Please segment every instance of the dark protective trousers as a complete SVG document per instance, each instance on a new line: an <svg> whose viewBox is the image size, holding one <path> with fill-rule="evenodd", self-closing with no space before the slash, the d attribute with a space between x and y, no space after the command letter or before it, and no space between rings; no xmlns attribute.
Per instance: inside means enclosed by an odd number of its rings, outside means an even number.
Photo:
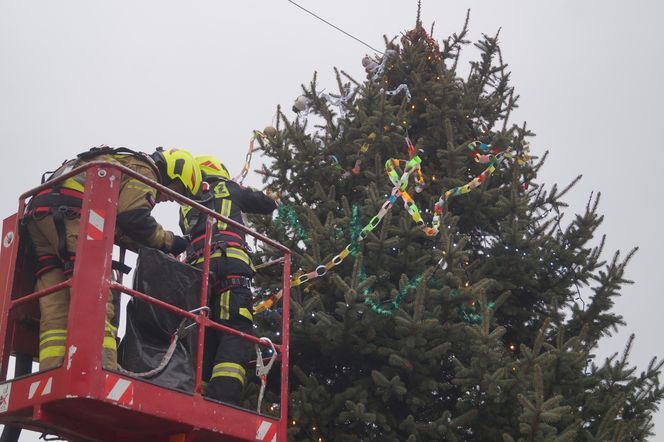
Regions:
<svg viewBox="0 0 664 442"><path fill-rule="evenodd" d="M251 357L252 343L236 336L209 328L206 332L206 337L204 360L204 379L210 379L205 394L210 398L231 404L239 404L247 377L246 372L248 363ZM228 275L244 276L248 278L252 277L254 273L251 267L241 260L228 257L215 257L210 260L210 271L214 273L213 284L213 290L209 302L211 319L216 322L248 334L253 334L253 317L252 294L250 289L246 287L233 287L229 289L219 289L219 282L225 280Z"/></svg>
<svg viewBox="0 0 664 442"><path fill-rule="evenodd" d="M64 359L68 322L69 298L69 289L64 289L39 298L40 310L40 334L39 351L40 371L62 365ZM57 255L58 251L58 235L51 214L37 219L32 218L27 221L27 227L29 235L38 259L42 256ZM114 309L112 294L109 294L109 299L106 306L106 318L104 330L103 351L103 367L109 369L117 369L116 335L118 329L114 323ZM56 267L40 274L37 279L36 290L41 290L54 285L67 279L62 267ZM79 227L79 217L64 220L66 233L67 251L75 253Z"/></svg>

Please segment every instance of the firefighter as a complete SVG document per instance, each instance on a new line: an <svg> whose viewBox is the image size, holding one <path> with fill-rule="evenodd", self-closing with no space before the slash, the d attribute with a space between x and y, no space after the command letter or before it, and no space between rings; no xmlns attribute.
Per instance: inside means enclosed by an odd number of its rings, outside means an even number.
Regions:
<svg viewBox="0 0 664 442"><path fill-rule="evenodd" d="M213 229L210 270L213 274L209 304L211 320L248 334L253 334L253 320L251 282L256 270L251 262L250 251L242 231L218 220ZM252 348L251 343L233 335L209 329L205 352L204 379L209 379L205 396L230 404L238 404L246 381L246 370ZM213 156L198 156L197 160L204 179L211 187L200 196L201 204L230 219L242 224L242 213L269 215L276 207L276 203L262 192L243 187L231 180L227 170L223 164ZM187 206L182 206L180 214L180 228L193 239L187 250L187 262L202 268L206 217L199 212Z"/></svg>
<svg viewBox="0 0 664 442"><path fill-rule="evenodd" d="M23 221L37 257L36 290L40 290L66 280L73 272L85 180L85 173L81 173L37 194L28 203ZM200 170L193 156L185 150L179 149L164 150L160 148L150 155L123 148L103 147L94 148L65 163L50 175L50 181L85 163L92 161L103 161L122 165L185 196L193 196L199 191L201 180ZM116 231L116 243L135 251L142 246L153 247L175 255L182 253L189 243L187 239L164 229L151 215L152 208L158 202L170 199L146 184L122 173L117 206ZM39 351L40 371L62 365L67 333L67 318L69 306L69 289L64 289L40 298L40 334ZM106 318L103 345L103 368L117 369L116 326L113 296L109 294L106 310Z"/></svg>

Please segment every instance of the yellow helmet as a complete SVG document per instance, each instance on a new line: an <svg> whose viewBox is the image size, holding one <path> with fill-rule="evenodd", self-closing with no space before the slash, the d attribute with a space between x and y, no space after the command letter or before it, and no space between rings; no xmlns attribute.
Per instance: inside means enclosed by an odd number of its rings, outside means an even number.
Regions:
<svg viewBox="0 0 664 442"><path fill-rule="evenodd" d="M197 194L200 188L202 180L202 175L198 164L191 153L183 149L178 149L174 148L166 151L161 148L157 148L157 150L152 156L159 169L164 185L168 185L175 181L179 181L183 185L186 192L193 196Z"/></svg>
<svg viewBox="0 0 664 442"><path fill-rule="evenodd" d="M229 180L230 176L228 171L224 165L218 159L213 156L209 155L203 155L201 156L197 156L195 159L203 175L203 179L214 177Z"/></svg>

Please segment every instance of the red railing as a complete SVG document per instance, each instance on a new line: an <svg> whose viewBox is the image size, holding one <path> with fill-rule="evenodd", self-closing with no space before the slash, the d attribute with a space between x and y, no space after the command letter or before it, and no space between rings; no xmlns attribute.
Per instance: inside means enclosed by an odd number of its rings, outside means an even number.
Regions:
<svg viewBox="0 0 664 442"><path fill-rule="evenodd" d="M200 300L200 307L207 306L212 229L216 221L221 221L238 229L281 252L284 256L266 265L282 263L283 317L281 331L282 343L275 346L281 365L280 381L281 387L278 441L287 441L288 405L289 335L290 250L275 241L184 197L128 168L118 164L95 161L80 166L50 182L45 183L21 195L19 199L19 216L24 212L27 199L39 192L82 172L86 172L86 181L81 212L75 264L71 279L34 293L17 293L14 278L19 241L10 241L3 249L0 271L6 271L6 281L0 281L3 295L0 323L0 355L2 380L6 379L8 361L14 336L13 322L18 308L35 302L42 297L66 287L70 288L69 323L65 359L66 375L71 385L87 385L90 389L101 388L101 353L105 314L105 305L111 288L191 320L198 324L198 333L194 396L201 396L203 349L206 329L211 328L235 335L259 345L266 346L265 342L256 337L213 322L204 311L194 314L135 290L113 281L111 268L117 204L122 173L151 186L179 203L188 205L207 216ZM97 220L102 219L103 239L91 240L87 235L93 211ZM18 218L13 220L15 225L13 235L18 234ZM124 250L119 258L124 261ZM223 406L210 402L210 406ZM143 410L150 407L147 403Z"/></svg>

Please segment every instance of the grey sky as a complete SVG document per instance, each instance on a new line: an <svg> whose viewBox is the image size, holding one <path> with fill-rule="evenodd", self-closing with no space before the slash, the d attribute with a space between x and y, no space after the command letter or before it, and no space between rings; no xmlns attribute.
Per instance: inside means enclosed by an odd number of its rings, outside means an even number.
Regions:
<svg viewBox="0 0 664 442"><path fill-rule="evenodd" d="M229 2L217 1L180 2L168 0L96 2L92 1L0 1L0 149L4 171L0 176L0 208L3 218L14 211L18 194L37 184L42 173L90 146L104 144L149 150L158 145L187 148L198 154L218 153L233 174L240 172L251 131L271 124L278 103L289 109L303 82L308 82L316 69L322 86L334 91L333 65L360 79L364 77L360 59L370 50L300 11L285 0ZM637 335L631 360L643 368L653 355L664 355L658 335L664 303L657 268L664 242L659 234L660 155L658 133L662 116L662 56L664 52L664 7L660 1L566 1L488 0L447 2L424 0L422 18L427 27L435 20L434 37L439 39L461 29L467 8L471 8L470 36L473 40L501 29L502 50L521 100L513 122L525 120L538 135L530 145L534 154L551 153L538 182L565 184L581 172L585 177L568 198L573 210L582 210L592 189L602 191L601 211L606 216L601 232L608 234L607 259L615 248L625 251L638 244L641 248L629 268L627 276L637 282L626 290L615 308L629 322L615 338L604 340L597 354L603 356L622 351L630 332ZM301 0L301 4L380 49L383 33L391 37L414 26L416 0L323 1ZM163 224L176 228L174 207L157 211ZM663 434L664 411L655 420ZM248 181L259 182L254 173Z"/></svg>

